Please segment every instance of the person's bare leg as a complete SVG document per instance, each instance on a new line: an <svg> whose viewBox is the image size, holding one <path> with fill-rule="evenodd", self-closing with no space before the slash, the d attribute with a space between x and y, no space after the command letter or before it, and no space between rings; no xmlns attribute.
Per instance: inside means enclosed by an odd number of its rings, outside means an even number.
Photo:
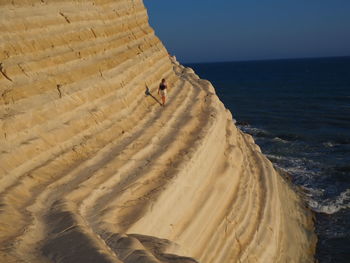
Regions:
<svg viewBox="0 0 350 263"><path fill-rule="evenodd" d="M166 100L165 96L162 96L162 105L165 106L165 102Z"/></svg>

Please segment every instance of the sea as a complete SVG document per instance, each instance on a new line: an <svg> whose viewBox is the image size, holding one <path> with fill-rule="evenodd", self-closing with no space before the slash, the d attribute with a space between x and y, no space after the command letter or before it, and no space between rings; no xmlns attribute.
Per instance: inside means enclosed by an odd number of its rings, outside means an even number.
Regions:
<svg viewBox="0 0 350 263"><path fill-rule="evenodd" d="M193 68L201 78L209 80L213 84L220 99L232 113L238 127L243 131L252 135L264 154L269 158L276 167L284 171L301 192L308 206L315 214L315 229L318 239L315 258L315 262L324 263L350 263L350 57L337 57L335 58L289 59L274 60L186 64L184 65Z"/></svg>

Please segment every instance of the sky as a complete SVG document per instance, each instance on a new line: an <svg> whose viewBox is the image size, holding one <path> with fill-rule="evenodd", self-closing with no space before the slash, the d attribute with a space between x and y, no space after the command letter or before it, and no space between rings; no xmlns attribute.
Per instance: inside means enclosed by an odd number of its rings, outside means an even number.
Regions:
<svg viewBox="0 0 350 263"><path fill-rule="evenodd" d="M350 56L350 0L143 0L148 10L151 25L170 53L175 55L181 63L232 61L290 58L341 56Z"/></svg>

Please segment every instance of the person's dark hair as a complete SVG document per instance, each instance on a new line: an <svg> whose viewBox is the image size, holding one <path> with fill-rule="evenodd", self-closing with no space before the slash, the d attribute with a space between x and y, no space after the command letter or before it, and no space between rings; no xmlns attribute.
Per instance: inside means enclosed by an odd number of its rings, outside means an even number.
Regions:
<svg viewBox="0 0 350 263"><path fill-rule="evenodd" d="M165 79L163 77L162 82L165 82Z"/></svg>

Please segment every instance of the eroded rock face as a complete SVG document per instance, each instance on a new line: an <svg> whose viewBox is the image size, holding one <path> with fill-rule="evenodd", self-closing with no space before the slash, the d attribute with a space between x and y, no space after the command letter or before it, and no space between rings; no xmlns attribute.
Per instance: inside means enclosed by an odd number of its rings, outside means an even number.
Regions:
<svg viewBox="0 0 350 263"><path fill-rule="evenodd" d="M200 80L191 69L187 69L171 58L148 24L147 13L141 0L54 1L50 0L0 0L0 95L0 228L1 262L266 262L312 262L314 236L311 227L310 214L287 184L281 179L250 136L244 134L234 126L231 115L215 95L215 90L208 81ZM161 78L167 78L169 100L165 107L160 107L157 89Z"/></svg>

